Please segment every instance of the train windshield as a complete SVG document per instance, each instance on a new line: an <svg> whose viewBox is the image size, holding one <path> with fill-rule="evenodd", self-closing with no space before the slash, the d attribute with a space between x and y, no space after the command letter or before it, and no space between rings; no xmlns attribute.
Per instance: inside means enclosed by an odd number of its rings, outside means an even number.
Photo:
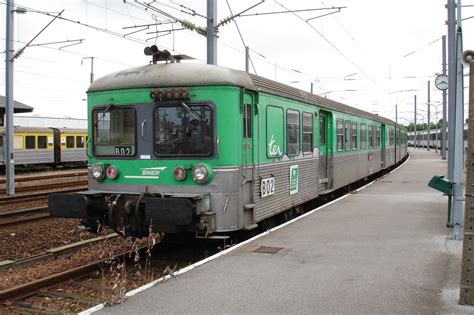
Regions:
<svg viewBox="0 0 474 315"><path fill-rule="evenodd" d="M109 107L95 109L93 112L93 133L94 139L93 143L94 153L97 156L131 156L135 155L135 113L133 108L127 107Z"/></svg>
<svg viewBox="0 0 474 315"><path fill-rule="evenodd" d="M197 105L180 104L171 106L161 106L155 109L155 152L157 155L176 156L210 156L212 153L212 136L211 132L212 116L212 110L210 106L201 104Z"/></svg>

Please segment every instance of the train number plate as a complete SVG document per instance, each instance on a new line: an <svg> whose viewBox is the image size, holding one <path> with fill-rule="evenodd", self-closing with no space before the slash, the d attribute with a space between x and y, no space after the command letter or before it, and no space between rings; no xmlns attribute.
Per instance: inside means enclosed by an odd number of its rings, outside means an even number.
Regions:
<svg viewBox="0 0 474 315"><path fill-rule="evenodd" d="M270 178L265 178L261 180L260 189L261 194L261 198L263 198L274 194L275 192L275 182L274 177L268 177Z"/></svg>
<svg viewBox="0 0 474 315"><path fill-rule="evenodd" d="M115 155L120 156L128 156L133 155L131 147L127 146L115 146Z"/></svg>

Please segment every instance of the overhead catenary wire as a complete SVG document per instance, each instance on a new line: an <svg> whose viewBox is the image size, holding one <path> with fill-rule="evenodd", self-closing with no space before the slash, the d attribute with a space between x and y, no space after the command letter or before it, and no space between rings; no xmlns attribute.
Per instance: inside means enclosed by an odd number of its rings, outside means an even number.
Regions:
<svg viewBox="0 0 474 315"><path fill-rule="evenodd" d="M360 67L351 59L345 54L333 43L323 34L317 30L314 26L309 23L303 18L289 9L287 7L280 3L276 0L274 0L274 2L286 10L291 13L306 24L315 32L328 44L334 49L347 61L351 64L361 73L365 76L384 93L388 94L384 88L380 86L377 82L370 78L370 76Z"/></svg>
<svg viewBox="0 0 474 315"><path fill-rule="evenodd" d="M243 45L245 46L243 47L247 47L247 46L241 32L236 20L233 20ZM257 74L257 72L252 59L249 55L249 59L253 69L254 73ZM233 15L233 13L228 0L226 0L227 5L231 15Z"/></svg>

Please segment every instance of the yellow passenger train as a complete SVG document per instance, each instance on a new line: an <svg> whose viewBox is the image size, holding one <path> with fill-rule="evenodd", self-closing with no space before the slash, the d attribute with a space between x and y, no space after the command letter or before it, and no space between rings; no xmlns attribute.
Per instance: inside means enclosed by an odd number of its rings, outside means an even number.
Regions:
<svg viewBox="0 0 474 315"><path fill-rule="evenodd" d="M13 140L14 152L14 158L15 167L27 167L31 165L48 165L55 166L62 165L85 164L87 160L87 155L86 150L88 137L87 134L87 129L57 128L41 127L14 127L14 136ZM5 166L6 155L5 138L5 127L0 127L0 166Z"/></svg>

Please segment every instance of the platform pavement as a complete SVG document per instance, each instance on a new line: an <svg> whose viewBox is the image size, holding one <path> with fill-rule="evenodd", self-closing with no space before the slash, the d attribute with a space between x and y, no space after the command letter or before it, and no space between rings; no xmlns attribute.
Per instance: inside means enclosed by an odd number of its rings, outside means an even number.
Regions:
<svg viewBox="0 0 474 315"><path fill-rule="evenodd" d="M432 152L414 149L410 160L401 168L362 190L284 227L240 247L216 259L131 297L123 304L101 309L98 314L271 314L277 313L298 314L474 314L474 307L458 305L462 242L448 239L448 231L446 227L447 197L426 186L432 175L443 175L447 164ZM252 252L260 246L284 247L277 254L265 254Z"/></svg>

